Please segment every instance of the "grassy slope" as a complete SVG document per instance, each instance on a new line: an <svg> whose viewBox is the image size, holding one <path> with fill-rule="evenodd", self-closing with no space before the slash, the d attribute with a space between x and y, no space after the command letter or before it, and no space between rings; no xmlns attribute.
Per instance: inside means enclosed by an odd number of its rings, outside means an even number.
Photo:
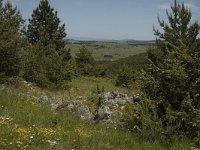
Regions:
<svg viewBox="0 0 200 150"><path fill-rule="evenodd" d="M108 149L114 149L112 150L120 149L125 150L123 149L149 150L166 149L158 142L150 142L141 138L139 138L127 131L124 131L106 126L91 123L81 120L77 117L65 111L59 111L57 112L53 111L47 106L37 103L30 99L23 98L18 96L18 94L25 91L30 93L27 89L19 88L7 87L4 89L0 88L0 109L1 107L0 116L0 149L32 149L36 150L41 149L86 149L93 149L97 150ZM182 149L189 149L189 145L186 143L181 143L177 142L177 143L171 145L170 149L175 149L173 150ZM84 79L77 79L74 83L78 84L79 89L84 88L85 84L88 83L88 78ZM91 87L96 85L96 81L92 81L95 79L91 79L89 82ZM106 81L99 81L98 82L102 83ZM38 87L37 91L41 90Z"/></svg>
<svg viewBox="0 0 200 150"><path fill-rule="evenodd" d="M102 64L110 71L115 73L123 66L121 65L125 65L132 69L137 71L138 70L142 68L145 68L147 63L146 59L147 53L145 52L146 53L142 53L135 55L129 56L125 58L120 59L115 61L102 61L101 64Z"/></svg>

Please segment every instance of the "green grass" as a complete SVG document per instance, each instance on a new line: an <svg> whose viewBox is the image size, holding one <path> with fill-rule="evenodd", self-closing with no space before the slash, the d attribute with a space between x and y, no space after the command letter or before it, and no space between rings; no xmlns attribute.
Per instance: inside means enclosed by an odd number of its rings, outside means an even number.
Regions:
<svg viewBox="0 0 200 150"><path fill-rule="evenodd" d="M93 77L79 77L81 78L77 78L71 81L70 86L74 89L75 89L77 94L83 96L87 96L91 94L92 92L96 90L97 85L101 86L99 87L104 87L104 89L106 92L111 91L127 92L127 89L122 88L118 87L117 88L114 84L116 83L112 80L107 78Z"/></svg>
<svg viewBox="0 0 200 150"><path fill-rule="evenodd" d="M115 86L115 82L113 79L97 77L78 77L69 82L68 85L69 88L68 88L64 90L54 90L56 89L48 90L39 88L34 86L30 89L23 85L22 84L20 89L30 93L33 95L40 95L44 93L50 97L50 98L58 100L75 100L80 98L81 97L85 100L92 96L95 91L96 93L97 85L101 88L105 87L104 88L104 91L107 92L114 91L118 91L124 93L130 94L131 92L129 89L118 87Z"/></svg>
<svg viewBox="0 0 200 150"><path fill-rule="evenodd" d="M38 103L33 100L20 97L18 94L23 91L19 88L11 87L7 87L4 89L0 88L0 109L1 107L0 116L0 149L11 149L9 150L18 149L22 149L35 150L42 149L49 150L47 149L66 150L76 149L95 150L109 149L118 150L116 149L123 150L159 150L168 149L161 145L158 141L151 142L146 139L140 138L133 134L129 132L107 126L95 124L90 122L83 121L78 117L66 111L52 111L48 106ZM171 144L169 149L176 150L186 150L191 148L187 142L184 143L179 141ZM89 82L97 82L93 80ZM82 83L83 85L86 83Z"/></svg>
<svg viewBox="0 0 200 150"><path fill-rule="evenodd" d="M85 44L89 51L91 51L95 60L100 61L113 61L130 56L131 55L135 55L146 52L149 47L148 45L132 45L125 43L121 43L103 42L93 42L91 43ZM77 53L82 44L78 43L68 43L66 46L66 48L70 48L73 56ZM112 55L112 58L108 58L104 57L106 55Z"/></svg>

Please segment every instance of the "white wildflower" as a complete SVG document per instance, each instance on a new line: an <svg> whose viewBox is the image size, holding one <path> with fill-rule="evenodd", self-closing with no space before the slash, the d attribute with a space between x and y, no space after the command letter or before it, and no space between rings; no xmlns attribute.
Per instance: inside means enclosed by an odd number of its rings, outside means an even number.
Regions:
<svg viewBox="0 0 200 150"><path fill-rule="evenodd" d="M59 144L55 141L47 140L48 143L52 146Z"/></svg>

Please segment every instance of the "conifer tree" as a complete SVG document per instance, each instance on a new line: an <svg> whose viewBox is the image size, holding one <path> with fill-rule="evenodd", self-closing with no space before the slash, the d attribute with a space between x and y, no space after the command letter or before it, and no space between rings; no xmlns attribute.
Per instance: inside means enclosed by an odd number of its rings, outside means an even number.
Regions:
<svg viewBox="0 0 200 150"><path fill-rule="evenodd" d="M71 80L72 77L75 71L72 69L75 69L73 61L71 61L71 57L70 50L65 50L65 44L64 37L66 36L65 29L65 25L60 25L60 20L57 15L57 11L54 11L54 8L51 7L48 0L41 0L39 6L33 11L31 20L29 18L29 23L27 31L27 38L30 44L28 50L27 55L29 59L26 63L25 67L25 71L24 77L28 80L36 83L40 86L47 87L62 85L66 80Z"/></svg>
<svg viewBox="0 0 200 150"><path fill-rule="evenodd" d="M190 10L183 4L185 3L179 3L175 0L174 1L173 5L171 5L171 10L166 10L167 18L168 18L168 22L166 22L158 17L158 20L159 24L163 31L162 32L155 28L153 28L154 32L154 34L156 37L156 43L157 49L153 49L149 50L148 55L149 59L153 61L155 65L160 65L158 64L163 63L163 59L165 58L166 54L165 50L169 43L176 45L180 39L190 50L189 52L190 54L196 42L199 32L200 26L197 22L191 23L191 19L192 15Z"/></svg>
<svg viewBox="0 0 200 150"><path fill-rule="evenodd" d="M197 22L191 23L191 19L192 15L190 10L183 4L185 3L179 3L175 0L174 0L174 4L171 7L171 11L167 10L166 9L166 13L168 18L168 23L167 23L163 20L161 20L158 16L158 21L160 26L163 30L163 32L161 32L157 29L154 28L154 34L156 37L158 41L162 43L162 41L171 43L172 44L176 45L180 39L189 49L196 41L197 37L198 36L200 27L198 23Z"/></svg>
<svg viewBox="0 0 200 150"><path fill-rule="evenodd" d="M23 21L20 12L16 9L18 8L14 8L10 2L3 3L3 0L0 0L0 73L1 75L9 77L18 75L20 67L20 60L19 56L21 49L22 44L21 39L21 30L23 23Z"/></svg>
<svg viewBox="0 0 200 150"><path fill-rule="evenodd" d="M93 74L94 67L95 63L95 61L93 57L91 52L89 51L88 50L85 46L82 46L79 50L78 54L77 52L76 55L75 59L77 64L78 70L81 75L88 75Z"/></svg>
<svg viewBox="0 0 200 150"><path fill-rule="evenodd" d="M65 37L66 36L65 29L65 25L60 25L60 21L61 22L57 15L57 11L54 11L54 8L51 7L48 1L49 0L41 0L39 6L33 11L31 20L30 18L27 32L27 36L30 43L35 44L40 44L45 47L46 46L50 45L54 47L58 52L60 54L65 46L64 36Z"/></svg>
<svg viewBox="0 0 200 150"><path fill-rule="evenodd" d="M200 107L199 98L200 68L199 62L200 58L200 52L199 41L197 38L199 31L199 26L197 22L190 24L191 14L190 10L185 7L184 3L180 4L175 0L173 6L171 6L171 12L167 11L167 13L169 24L159 19L159 23L164 32L162 33L159 31L154 29L155 34L157 37L157 46L154 50L149 52L148 59L149 63L146 69L142 71L139 82L138 80L139 89L144 100L141 104L149 104L145 108L146 112L151 115L151 118L156 118L158 123L160 120L165 130L170 128L167 134L177 133L191 138L200 143L200 123Z"/></svg>

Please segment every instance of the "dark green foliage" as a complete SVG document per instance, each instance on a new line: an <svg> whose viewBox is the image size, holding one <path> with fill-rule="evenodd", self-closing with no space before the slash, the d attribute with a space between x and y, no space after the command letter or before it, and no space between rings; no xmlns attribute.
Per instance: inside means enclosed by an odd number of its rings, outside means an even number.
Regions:
<svg viewBox="0 0 200 150"><path fill-rule="evenodd" d="M175 140L179 137L179 141L182 138L187 138L192 139L195 144L198 145L200 144L199 138L200 140L200 105L199 101L200 99L199 92L200 86L199 82L200 78L200 67L199 63L200 57L200 47L197 45L196 53L192 58L188 53L188 49L180 40L178 46L170 45L170 50L166 48L167 55L162 64L160 64L157 66L148 58L149 64L147 69L141 73L139 80L137 82L142 100L139 104L134 106L130 105L126 106L126 109L124 109L123 116L124 126L130 130L140 134L143 138L147 138L148 140L155 141L158 137L165 144L169 145Z"/></svg>
<svg viewBox="0 0 200 150"><path fill-rule="evenodd" d="M82 46L79 50L78 54L77 52L75 58L77 66L78 72L79 75L88 76L88 75L91 76L99 76L103 77L106 76L107 72L106 68L101 64L95 61L93 57L91 52L85 47L87 46Z"/></svg>
<svg viewBox="0 0 200 150"><path fill-rule="evenodd" d="M180 134L195 139L198 144L200 137L200 112L199 93L200 85L199 87L200 75L200 68L199 63L200 57L200 47L197 51L195 56L189 56L187 48L180 40L178 46L170 45L170 49L166 49L167 54L165 59L163 60L163 64L156 66L149 58L149 66L147 70L142 73L139 82L139 87L144 96L154 104L154 111L156 111L156 116L161 120L164 127L172 127L171 132Z"/></svg>
<svg viewBox="0 0 200 150"><path fill-rule="evenodd" d="M72 58L70 49L66 50L65 47L64 37L66 36L64 25L59 26L60 21L57 16L57 12L52 8L47 0L41 0L39 5L33 12L32 17L29 22L27 33L27 37L30 44L28 47L24 58L26 59L24 66L24 76L28 81L34 82L40 86L44 87L61 86L65 81L69 81L76 75L75 68L75 64Z"/></svg>
<svg viewBox="0 0 200 150"><path fill-rule="evenodd" d="M134 74L133 70L128 67L124 65L119 71L117 75L116 81L114 82L116 82L116 86L120 86L130 88L134 81Z"/></svg>
<svg viewBox="0 0 200 150"><path fill-rule="evenodd" d="M124 67L122 66L124 65L131 69L135 71L137 71L143 68L143 69L147 66L147 62L145 58L147 55L147 53L141 53L141 54L130 56L126 58L121 59L114 61L107 61L99 62L106 68L107 74L111 75L113 74L117 74L120 69L120 68Z"/></svg>
<svg viewBox="0 0 200 150"><path fill-rule="evenodd" d="M32 17L33 18L29 19L29 23L27 32L27 36L30 43L35 44L41 44L39 45L46 47L44 46L50 45L54 46L56 50L57 50L59 54L63 52L61 50L65 47L65 43L64 38L66 36L65 29L65 25L60 25L60 20L57 16L57 11L54 11L54 8L51 7L48 1L49 0L41 0L39 5L33 12Z"/></svg>
<svg viewBox="0 0 200 150"><path fill-rule="evenodd" d="M169 21L169 25L164 22L159 20L160 25L163 29L164 33L159 32L158 30L154 30L157 37L157 49L151 49L148 53L148 64L147 69L143 70L137 83L142 99L142 101L138 107L131 107L126 109L125 116L125 123L128 128L137 129L141 134L146 134L147 129L155 134L150 135L151 138L156 136L163 137L168 141L172 140L173 135L178 135L181 137L186 137L192 139L198 146L200 143L200 101L200 88L199 84L200 78L200 67L199 63L200 57L200 51L199 40L196 39L199 31L199 27L198 23L190 24L191 12L185 8L184 4L178 4L175 0L170 14L167 10L167 13Z"/></svg>
<svg viewBox="0 0 200 150"><path fill-rule="evenodd" d="M50 87L61 86L66 81L70 81L76 74L76 66L73 60L69 59L70 60L66 61L64 56L62 57L56 52L54 48L49 47L41 47L37 45L33 46L30 46L24 57L28 58L24 63L24 78L28 80L29 81L33 82L42 87ZM52 52L47 55L42 53L47 50L45 49L48 48L49 53L50 51Z"/></svg>
<svg viewBox="0 0 200 150"><path fill-rule="evenodd" d="M68 62L69 61L72 59L71 53L71 49L70 48L66 51L63 51L62 56L64 61Z"/></svg>
<svg viewBox="0 0 200 150"><path fill-rule="evenodd" d="M75 58L78 69L79 74L82 75L93 75L94 68L95 64L95 61L93 57L92 58L92 53L90 51L89 52L85 46L82 46L79 50L79 52L77 53Z"/></svg>
<svg viewBox="0 0 200 150"><path fill-rule="evenodd" d="M108 71L106 67L98 62L96 62L96 64L94 66L93 71L93 75L97 77L106 77L108 73Z"/></svg>
<svg viewBox="0 0 200 150"><path fill-rule="evenodd" d="M159 139L164 140L165 140L164 143L167 143L169 139L165 139L165 137L163 134L164 132L168 132L163 130L162 124L158 119L156 116L155 108L155 104L144 98L143 97L143 102L139 105L131 106L133 105L127 105L123 111L123 115L122 122L124 122L124 127L129 130L135 132L133 133L137 133L148 140L153 142Z"/></svg>
<svg viewBox="0 0 200 150"><path fill-rule="evenodd" d="M15 77L19 75L20 67L20 53L22 50L22 45L21 30L23 23L23 21L19 11L15 8L13 7L11 3L7 2L5 3L4 4L2 0L0 0L0 78L2 79L4 75L4 78L11 77Z"/></svg>

